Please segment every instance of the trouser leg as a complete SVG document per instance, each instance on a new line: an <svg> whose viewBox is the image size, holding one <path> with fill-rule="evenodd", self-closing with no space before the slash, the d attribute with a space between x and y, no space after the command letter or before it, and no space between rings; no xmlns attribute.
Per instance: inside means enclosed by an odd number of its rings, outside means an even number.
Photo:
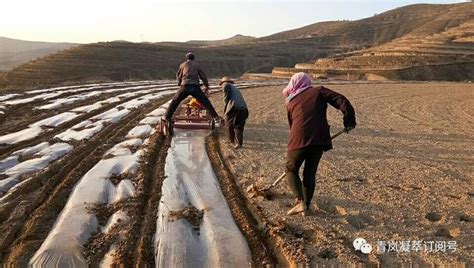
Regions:
<svg viewBox="0 0 474 268"><path fill-rule="evenodd" d="M200 88L199 86L194 86L196 87L193 87L190 94L195 98L204 106L211 116L213 118L219 117L218 116L218 115L208 98Z"/></svg>
<svg viewBox="0 0 474 268"><path fill-rule="evenodd" d="M231 111L225 115L225 121L227 133L228 138L231 143L234 143L235 139L235 128L234 124L235 114Z"/></svg>
<svg viewBox="0 0 474 268"><path fill-rule="evenodd" d="M174 96L169 106L168 107L164 117L169 121L182 101L190 94L187 86L181 86Z"/></svg>
<svg viewBox="0 0 474 268"><path fill-rule="evenodd" d="M304 160L304 155L302 149L287 151L286 174L286 178L290 188L294 196L302 201L303 197L302 184L299 175L299 170Z"/></svg>
<svg viewBox="0 0 474 268"><path fill-rule="evenodd" d="M239 146L242 146L243 144L243 130L242 130L235 128L235 135L236 141Z"/></svg>
<svg viewBox="0 0 474 268"><path fill-rule="evenodd" d="M235 121L235 131L237 140L239 145L242 146L243 142L243 133L246 121L246 120L248 117L248 110L246 109L241 109L237 110Z"/></svg>
<svg viewBox="0 0 474 268"><path fill-rule="evenodd" d="M315 190L316 176L318 165L323 153L322 147L318 146L313 146L306 149L305 155L303 175L303 197L306 205L309 206L313 196Z"/></svg>

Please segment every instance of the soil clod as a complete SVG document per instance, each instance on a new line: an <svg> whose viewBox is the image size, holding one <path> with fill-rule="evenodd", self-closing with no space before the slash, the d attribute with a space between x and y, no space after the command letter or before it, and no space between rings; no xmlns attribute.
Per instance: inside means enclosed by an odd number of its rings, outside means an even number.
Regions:
<svg viewBox="0 0 474 268"><path fill-rule="evenodd" d="M449 238L453 238L458 237L461 233L461 232L459 228L455 228L441 227L436 231L435 235L441 237Z"/></svg>
<svg viewBox="0 0 474 268"><path fill-rule="evenodd" d="M374 222L373 218L369 216L365 215L351 215L347 217L347 219L348 223L357 229L363 229L370 225L372 225Z"/></svg>
<svg viewBox="0 0 474 268"><path fill-rule="evenodd" d="M459 216L459 220L462 221L467 222L471 222L473 221L473 217L472 216L465 213L464 213L460 215Z"/></svg>
<svg viewBox="0 0 474 268"><path fill-rule="evenodd" d="M169 215L170 217L170 221L176 221L174 220L184 219L190 223L194 230L199 230L202 223L202 221L204 214L204 210L200 210L193 206L189 206L185 208L177 211L170 211Z"/></svg>
<svg viewBox="0 0 474 268"><path fill-rule="evenodd" d="M318 257L325 259L333 259L337 257L337 255L335 251L330 249L325 249L321 251L318 255Z"/></svg>
<svg viewBox="0 0 474 268"><path fill-rule="evenodd" d="M434 222L438 221L442 219L442 215L440 213L433 211L428 213L427 213L425 217L427 219L432 222Z"/></svg>
<svg viewBox="0 0 474 268"><path fill-rule="evenodd" d="M343 207L339 206L335 206L335 214L341 216L346 216L347 214L347 212Z"/></svg>

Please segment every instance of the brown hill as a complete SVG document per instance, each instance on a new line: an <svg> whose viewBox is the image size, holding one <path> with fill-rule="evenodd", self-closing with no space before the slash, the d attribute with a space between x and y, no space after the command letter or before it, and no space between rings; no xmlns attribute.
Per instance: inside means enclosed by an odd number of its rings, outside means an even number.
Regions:
<svg viewBox="0 0 474 268"><path fill-rule="evenodd" d="M210 77L218 77L224 75L238 76L248 71L257 72L271 72L273 66L292 66L297 62L313 58L324 57L333 51L340 51L336 47L318 46L314 41L296 40L292 42L264 43L257 45L247 45L212 47L182 46L172 46L155 44L112 42L83 45L66 50L32 61L6 73L1 81L4 87L13 88L22 88L57 84L61 84L65 81L74 81L78 83L97 81L140 79L153 79L174 78L177 67L184 59L185 53L191 50L196 54L197 59Z"/></svg>
<svg viewBox="0 0 474 268"><path fill-rule="evenodd" d="M63 43L41 42L27 41L8 38L0 37L0 70L5 71L36 58L38 58L49 54L54 53L60 50L69 48L78 45L71 43Z"/></svg>
<svg viewBox="0 0 474 268"><path fill-rule="evenodd" d="M272 74L279 76L289 76L296 72L303 71L311 74L316 78L320 77L355 80L383 80L387 79L396 80L449 80L453 81L474 80L474 15L471 18L454 27L448 28L436 34L429 34L411 33L387 43L364 50L336 55L328 58L320 59L312 63L304 63L296 64L294 68L274 68Z"/></svg>
<svg viewBox="0 0 474 268"><path fill-rule="evenodd" d="M0 81L0 87L13 88L22 88L43 85L60 84L66 81L80 82L98 80L151 79L172 78L178 65L187 51L192 50L207 71L209 76L216 77L223 75L239 76L247 72L271 72L273 65L289 68L300 62L313 62L317 59L342 53L351 52L381 44L387 44L400 38L419 37L423 40L426 36L443 33L452 28L458 27L473 17L474 3L462 3L447 5L413 5L395 9L372 17L356 21L323 22L257 39L237 36L229 40L249 40L239 44L226 44L216 45L223 40L212 44L208 41L184 43L136 43L114 42L83 45L32 61L6 73ZM432 58L436 63L445 63L446 57ZM347 58L352 54L340 54ZM296 70L289 69L287 75ZM396 78L404 76L388 76Z"/></svg>
<svg viewBox="0 0 474 268"><path fill-rule="evenodd" d="M212 41L206 40L192 40L185 42L188 44L196 45L201 46L214 46L229 45L233 45L249 43L257 40L257 38L252 36L246 36L239 34L238 34L234 36L226 39L220 40L210 40Z"/></svg>
<svg viewBox="0 0 474 268"><path fill-rule="evenodd" d="M463 3L459 4L436 5L430 4L418 4L406 6L395 9L367 18L355 21L344 21L320 22L296 29L291 30L278 33L257 39L260 41L275 41L292 39L317 37L341 44L353 43L355 42L365 44L376 45L385 43L408 34L423 35L429 35L441 32L448 28L456 26L472 17L474 7L474 3Z"/></svg>

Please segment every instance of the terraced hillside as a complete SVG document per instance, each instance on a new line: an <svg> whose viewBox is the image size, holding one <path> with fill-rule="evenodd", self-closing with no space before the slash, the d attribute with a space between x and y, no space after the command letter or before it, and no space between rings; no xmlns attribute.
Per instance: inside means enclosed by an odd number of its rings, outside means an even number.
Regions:
<svg viewBox="0 0 474 268"><path fill-rule="evenodd" d="M337 47L324 44L317 44L313 41L303 40L295 40L294 42L268 43L257 45L222 46L210 48L191 46L177 46L154 44L143 44L123 42L112 42L83 45L32 61L5 74L0 82L0 87L17 88L25 88L43 85L60 84L66 81L82 82L139 79L155 79L174 78L177 67L183 60L185 53L192 49L197 55L197 59L210 77L216 77L224 75L238 76L248 71L259 72L265 71L270 72L273 66L291 66L297 62L310 58L324 57L336 50L340 52L347 51L348 47L342 50Z"/></svg>
<svg viewBox="0 0 474 268"><path fill-rule="evenodd" d="M348 53L343 53L327 58L317 60L311 63L297 63L294 68L274 68L272 74L276 76L290 76L294 73L300 71L308 72L316 78L331 78L353 80L384 80L388 79L395 80L448 80L461 81L474 79L474 3L463 4L467 11L462 14L464 18L459 25L452 27L446 26L440 33L413 32L387 43L364 50ZM447 9L445 16L456 16L453 9Z"/></svg>
<svg viewBox="0 0 474 268"><path fill-rule="evenodd" d="M300 62L312 62L321 58L389 43L397 39L418 38L422 41L428 36L445 32L464 23L472 18L473 2L448 5L412 5L396 9L368 18L356 21L323 22L261 38L237 37L214 42L204 41L195 41L187 43L142 43L114 42L83 45L30 62L8 72L0 81L0 88L21 89L34 86L81 82L138 79L153 79L172 78L178 65L187 51L193 50L211 77L225 75L238 76L248 72L270 72L274 66L289 68ZM438 77L443 77L445 72L452 73L450 65L432 71ZM406 79L407 71L394 74L387 78ZM289 74L296 70L290 69L275 69L275 74ZM455 71L463 74L469 66L459 65ZM443 63L450 58L431 58L435 63ZM341 54L345 57L357 54ZM425 67L418 73L426 73ZM307 69L317 69L317 65ZM362 59L373 61L369 57ZM347 72L342 72L343 76L347 76Z"/></svg>

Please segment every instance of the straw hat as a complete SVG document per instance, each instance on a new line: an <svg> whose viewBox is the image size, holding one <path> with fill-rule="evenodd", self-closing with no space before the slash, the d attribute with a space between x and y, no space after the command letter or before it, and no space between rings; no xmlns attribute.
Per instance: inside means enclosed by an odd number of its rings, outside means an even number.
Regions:
<svg viewBox="0 0 474 268"><path fill-rule="evenodd" d="M234 82L230 77L226 76L224 76L221 80L219 84L220 85L221 85L226 82L233 84Z"/></svg>
<svg viewBox="0 0 474 268"><path fill-rule="evenodd" d="M194 53L190 52L189 51L186 55L186 60L194 60L195 58L195 57Z"/></svg>

